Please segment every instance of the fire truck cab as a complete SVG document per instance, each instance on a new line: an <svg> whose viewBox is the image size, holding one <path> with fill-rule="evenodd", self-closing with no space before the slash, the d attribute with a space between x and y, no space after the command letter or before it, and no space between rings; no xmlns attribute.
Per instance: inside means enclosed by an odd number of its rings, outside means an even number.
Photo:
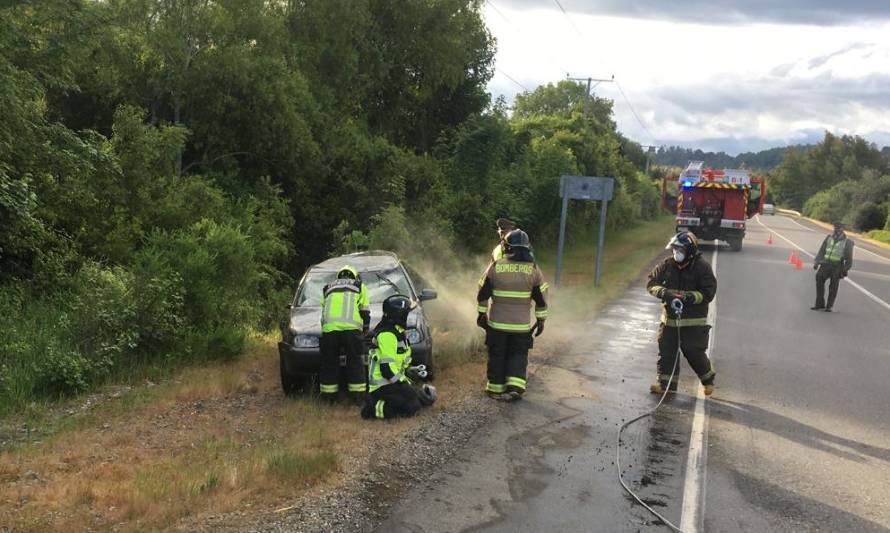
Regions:
<svg viewBox="0 0 890 533"><path fill-rule="evenodd" d="M663 181L662 206L676 215L676 230L689 230L702 240L721 240L727 242L733 251L741 251L748 218L762 212L765 195L765 179L757 177L751 177L747 170L737 169L716 170L704 167L704 162L692 160L679 176L668 176Z"/></svg>

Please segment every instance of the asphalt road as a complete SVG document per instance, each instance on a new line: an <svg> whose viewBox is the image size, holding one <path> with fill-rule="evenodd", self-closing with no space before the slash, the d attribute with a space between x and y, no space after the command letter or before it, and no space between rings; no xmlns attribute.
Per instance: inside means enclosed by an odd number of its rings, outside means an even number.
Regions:
<svg viewBox="0 0 890 533"><path fill-rule="evenodd" d="M621 449L625 478L647 503L688 532L857 532L890 531L890 259L890 253L858 245L849 281L842 282L834 314L812 311L815 287L811 260L827 231L778 216L752 220L742 253L705 245L705 258L715 260L719 285L711 353L717 372L717 392L705 401L689 368L683 363L681 389L653 416L626 430ZM591 323L566 326L548 324L549 342L541 345L526 399L505 407L501 418L474 437L457 462L437 473L398 506L378 531L444 532L449 531L590 531L615 532L670 531L623 492L615 474L616 433L621 422L653 407L657 399L647 392L654 375L657 302L647 295L640 282ZM802 271L787 263L791 250L798 245L806 263Z"/></svg>

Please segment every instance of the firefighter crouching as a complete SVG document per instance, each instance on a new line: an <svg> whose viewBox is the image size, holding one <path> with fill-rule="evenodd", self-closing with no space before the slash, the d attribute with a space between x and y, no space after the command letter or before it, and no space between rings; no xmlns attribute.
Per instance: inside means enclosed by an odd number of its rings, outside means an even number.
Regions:
<svg viewBox="0 0 890 533"><path fill-rule="evenodd" d="M658 337L659 354L656 381L650 388L651 393L663 393L665 389L676 391L679 378L679 366L669 382L678 354L678 337L682 352L702 383L706 395L713 394L715 373L707 353L710 327L707 322L709 304L716 296L717 282L711 267L700 254L697 237L693 233L683 231L673 237L666 248L672 249L672 256L661 263L649 274L647 288L650 294L664 302ZM678 318L670 307L673 299L680 299L684 305L682 315Z"/></svg>
<svg viewBox="0 0 890 533"><path fill-rule="evenodd" d="M415 389L411 384L408 375L411 369L411 347L405 335L409 313L416 306L408 297L401 295L393 295L384 300L382 319L374 331L372 346L369 356L368 384L370 393L361 412L362 418L369 419L375 418L384 419L413 416L424 406L432 405L436 398L436 389L430 385L424 384Z"/></svg>
<svg viewBox="0 0 890 533"><path fill-rule="evenodd" d="M366 287L362 284L358 271L351 266L345 266L338 271L336 279L324 287L322 302L322 335L320 343L321 361L319 376L321 397L331 403L335 401L339 392L340 372L340 353L346 353L346 372L348 392L354 403L360 404L365 395L366 387L363 362L361 356L363 351L362 336L369 330L370 318L369 296Z"/></svg>
<svg viewBox="0 0 890 533"><path fill-rule="evenodd" d="M538 337L543 331L548 312L545 295L547 288L541 271L532 258L528 236L524 231L515 229L505 237L505 256L491 263L482 276L477 297L478 325L486 330L486 344L488 348L488 360L486 393L494 399L509 401L520 399L527 386L528 351L533 346L532 333ZM530 324L530 313L532 301L535 306L535 324Z"/></svg>

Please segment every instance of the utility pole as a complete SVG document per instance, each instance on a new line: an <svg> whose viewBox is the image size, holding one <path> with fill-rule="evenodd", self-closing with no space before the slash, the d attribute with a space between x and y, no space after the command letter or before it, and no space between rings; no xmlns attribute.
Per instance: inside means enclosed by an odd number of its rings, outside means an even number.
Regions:
<svg viewBox="0 0 890 533"><path fill-rule="evenodd" d="M653 154L657 146L653 145L640 145L640 147L646 150L646 158L645 173L648 177L650 162L650 155Z"/></svg>
<svg viewBox="0 0 890 533"><path fill-rule="evenodd" d="M570 81L579 82L586 82L587 86L583 109L584 116L588 117L589 101L592 89L604 82L609 83L614 81L614 75L609 79L601 79L589 77L585 78L572 78L567 73L566 79ZM597 82L594 85L593 82Z"/></svg>

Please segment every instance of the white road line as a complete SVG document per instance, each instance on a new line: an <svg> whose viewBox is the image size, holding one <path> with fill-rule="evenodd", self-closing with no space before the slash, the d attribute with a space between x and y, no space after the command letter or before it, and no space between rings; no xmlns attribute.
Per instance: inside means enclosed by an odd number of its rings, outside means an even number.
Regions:
<svg viewBox="0 0 890 533"><path fill-rule="evenodd" d="M848 276L842 280L846 281L876 303L881 306L890 311L890 304L885 301L863 287ZM768 230L775 234L806 255L811 258L815 258L815 255L807 251L803 248L765 224L758 217L757 219L758 223Z"/></svg>
<svg viewBox="0 0 890 533"><path fill-rule="evenodd" d="M689 448L687 458L682 507L680 521L680 529L685 533L692 533L703 531L705 501L707 454L708 420L705 410L705 398L702 386L699 382L697 389ZM713 345L716 332L717 306L716 296L709 307L709 322L712 327L709 338L708 349L709 358L713 351ZM711 260L712 269L716 276L719 244L714 240L714 249Z"/></svg>
<svg viewBox="0 0 890 533"><path fill-rule="evenodd" d="M857 251L865 252L886 262L890 264L890 259L881 255L871 251L860 245L854 249L854 253ZM819 233L815 230L807 227L801 224L794 219L790 217L786 217L795 224L804 229L815 233Z"/></svg>

